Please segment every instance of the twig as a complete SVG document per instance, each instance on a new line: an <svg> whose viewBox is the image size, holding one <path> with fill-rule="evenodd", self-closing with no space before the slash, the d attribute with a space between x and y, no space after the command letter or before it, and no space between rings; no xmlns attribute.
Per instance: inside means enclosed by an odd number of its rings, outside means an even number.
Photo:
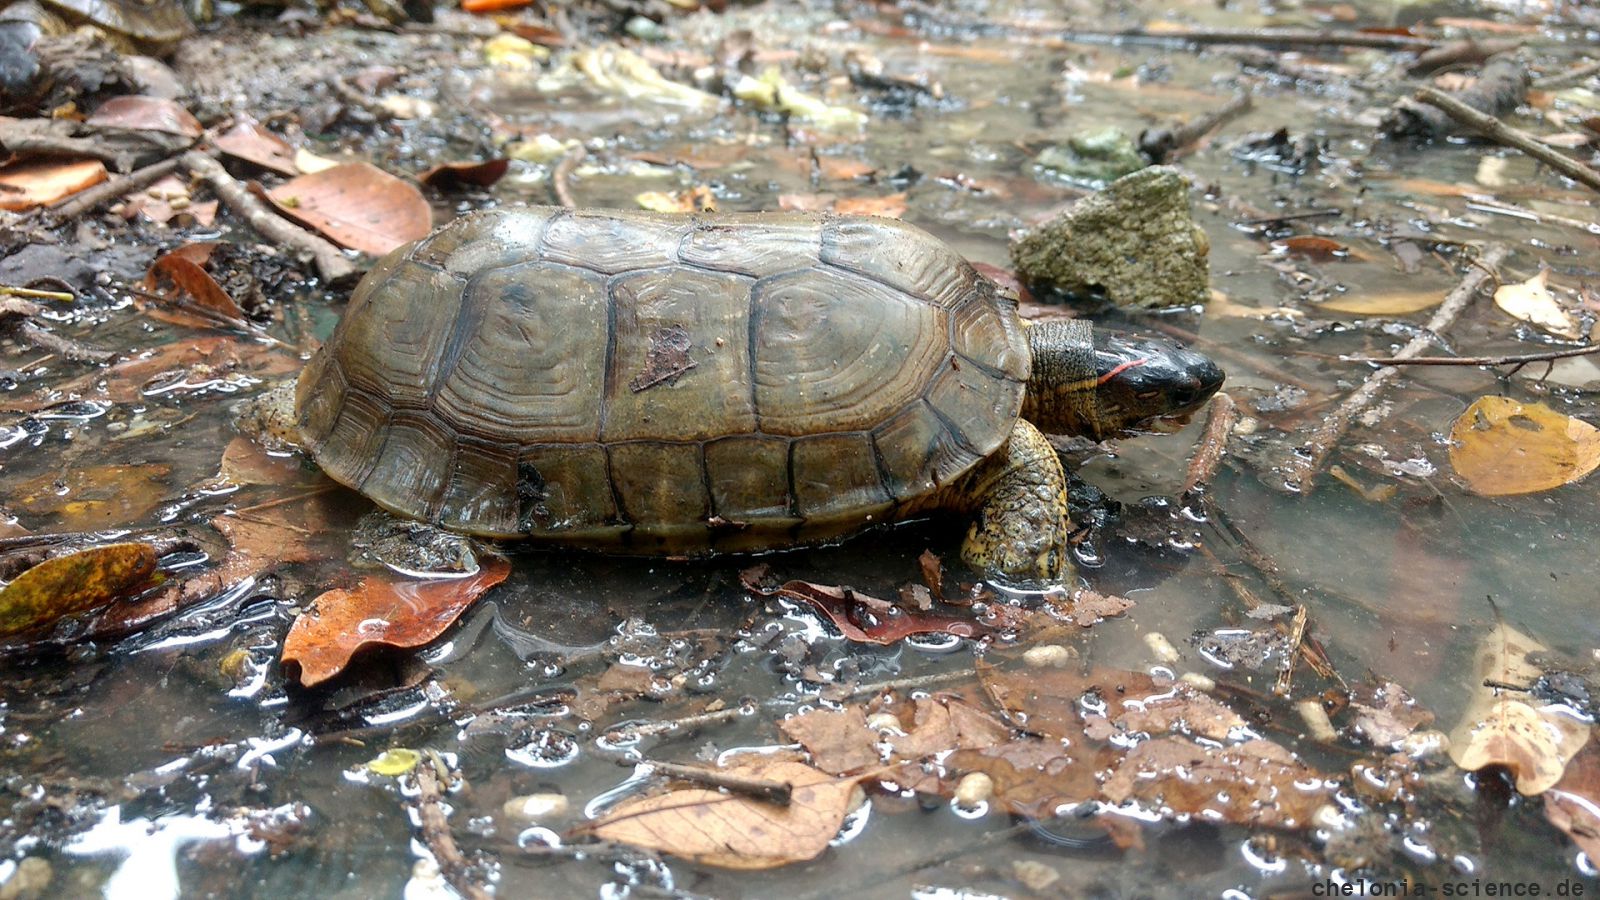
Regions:
<svg viewBox="0 0 1600 900"><path fill-rule="evenodd" d="M468 900L491 900L492 896L486 886L473 877L471 865L454 840L443 805L443 792L434 766L442 764L435 753L430 752L417 765L413 771L418 789L417 803L419 826L422 838L437 862L441 873L453 889Z"/></svg>
<svg viewBox="0 0 1600 900"><path fill-rule="evenodd" d="M77 299L75 294L68 292L47 291L30 288L7 285L0 285L0 295L24 298L52 300L62 302L71 302Z"/></svg>
<svg viewBox="0 0 1600 900"><path fill-rule="evenodd" d="M1237 223L1240 227L1261 227L1297 221L1340 216L1344 212L1339 209L1323 209L1283 215L1243 220Z"/></svg>
<svg viewBox="0 0 1600 900"><path fill-rule="evenodd" d="M1209 417L1198 447L1190 461L1183 489L1184 494L1194 490L1198 485L1209 483L1214 476L1224 456L1229 437L1237 418L1237 405L1225 391L1215 395L1210 402Z"/></svg>
<svg viewBox="0 0 1600 900"><path fill-rule="evenodd" d="M1515 51L1524 43L1518 39L1488 39L1480 40L1469 38L1423 52L1405 70L1412 76L1424 75L1449 66L1468 64L1478 64L1498 54Z"/></svg>
<svg viewBox="0 0 1600 900"><path fill-rule="evenodd" d="M1536 90L1545 91L1559 90L1577 85L1590 78L1600 74L1600 61L1595 61L1566 71L1545 76L1533 81L1531 87Z"/></svg>
<svg viewBox="0 0 1600 900"><path fill-rule="evenodd" d="M1511 365L1520 366L1533 363L1600 353L1600 343L1589 346L1537 353L1516 355L1458 357L1377 357L1339 356L1341 361L1382 366L1493 366Z"/></svg>
<svg viewBox="0 0 1600 900"><path fill-rule="evenodd" d="M1495 142L1521 151L1548 165L1569 178L1600 192L1600 173L1540 143L1527 133L1506 124L1497 118L1478 111L1431 87L1424 87L1417 90L1416 99L1439 109L1456 121L1476 131Z"/></svg>
<svg viewBox="0 0 1600 900"><path fill-rule="evenodd" d="M1158 128L1146 130L1139 135L1138 142L1139 148L1154 164L1161 164L1174 157L1178 151L1190 146L1215 129L1249 111L1252 105L1251 95L1247 92L1237 95L1220 108L1199 115L1186 123L1176 124L1169 128Z"/></svg>
<svg viewBox="0 0 1600 900"><path fill-rule="evenodd" d="M1117 31L1072 30L1059 36L1066 41L1104 41L1172 44L1247 44L1281 46L1333 47L1338 46L1399 50L1427 50L1436 46L1437 42L1431 39L1412 36L1333 30L1316 30L1281 28L1255 29L1201 29L1148 31L1144 29Z"/></svg>
<svg viewBox="0 0 1600 900"><path fill-rule="evenodd" d="M552 188L559 205L569 209L576 208L577 205L572 195L569 183L572 172L587 155L587 150L579 143L560 159L553 171L551 176Z"/></svg>
<svg viewBox="0 0 1600 900"><path fill-rule="evenodd" d="M82 192L50 208L49 212L62 220L74 219L109 201L150 185L176 170L181 158L173 157L155 163L127 174L115 177Z"/></svg>
<svg viewBox="0 0 1600 900"><path fill-rule="evenodd" d="M1290 628L1285 658L1274 687L1274 694L1280 697L1290 696L1295 665L1303 646L1308 619L1308 607L1302 604L1297 606Z"/></svg>
<svg viewBox="0 0 1600 900"><path fill-rule="evenodd" d="M58 354L74 361L101 364L108 362L118 355L115 351L99 349L82 344L74 340L55 333L31 321L24 320L17 327L18 335L34 347Z"/></svg>
<svg viewBox="0 0 1600 900"><path fill-rule="evenodd" d="M187 151L178 159L181 165L208 184L221 201L264 236L280 244L308 254L313 258L320 274L330 282L354 275L357 270L353 263L332 243L293 224L271 211L234 178L214 159L198 151Z"/></svg>
<svg viewBox="0 0 1600 900"><path fill-rule="evenodd" d="M789 806L792 795L791 783L740 775L715 769L649 760L636 761L618 757L617 763L624 766L643 765L666 777L727 790L731 792L745 795L782 806Z"/></svg>
<svg viewBox="0 0 1600 900"><path fill-rule="evenodd" d="M1369 374L1363 384L1325 418L1301 447L1295 448L1281 467L1284 489L1294 492L1306 492L1331 451L1358 414L1376 400L1383 390L1399 374L1399 367L1385 366ZM1418 357L1434 338L1448 329L1476 296L1479 288L1510 252L1500 244L1490 244L1470 272L1453 288L1427 325L1424 332L1407 343L1394 358L1407 359Z"/></svg>

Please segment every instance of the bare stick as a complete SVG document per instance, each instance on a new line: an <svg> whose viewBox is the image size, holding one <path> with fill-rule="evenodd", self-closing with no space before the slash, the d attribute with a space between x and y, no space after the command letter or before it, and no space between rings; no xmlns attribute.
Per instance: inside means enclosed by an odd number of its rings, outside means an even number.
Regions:
<svg viewBox="0 0 1600 900"><path fill-rule="evenodd" d="M50 208L51 213L63 220L74 219L105 203L150 185L176 170L181 162L177 156L150 165L125 175L116 177L84 191Z"/></svg>
<svg viewBox="0 0 1600 900"><path fill-rule="evenodd" d="M1237 417L1237 406L1228 393L1222 392L1212 397L1206 429L1190 462L1183 489L1184 494L1202 484L1209 483L1214 476L1224 456L1228 440Z"/></svg>
<svg viewBox="0 0 1600 900"><path fill-rule="evenodd" d="M650 760L634 761L619 757L617 764L627 766L641 764L666 777L723 789L782 806L789 806L792 795L791 783L739 775L721 770Z"/></svg>
<svg viewBox="0 0 1600 900"><path fill-rule="evenodd" d="M579 144L561 158L552 172L551 179L553 191L559 204L568 209L576 208L576 204L571 192L569 183L572 172L587 155L587 151Z"/></svg>
<svg viewBox="0 0 1600 900"><path fill-rule="evenodd" d="M1552 148L1540 143L1527 133L1506 124L1497 118L1480 112L1448 95L1431 87L1424 87L1417 90L1416 99L1439 109L1456 121L1497 143L1519 150L1548 165L1567 177L1600 192L1600 173Z"/></svg>
<svg viewBox="0 0 1600 900"><path fill-rule="evenodd" d="M1600 74L1600 61L1596 61L1562 72L1556 73L1534 80L1531 86L1535 90L1546 91L1558 90L1577 85L1590 78Z"/></svg>
<svg viewBox="0 0 1600 900"><path fill-rule="evenodd" d="M1296 661L1303 646L1308 619L1308 607L1302 604L1297 607L1289 632L1285 659L1274 687L1274 694L1281 697L1287 697L1291 694L1293 675Z"/></svg>
<svg viewBox="0 0 1600 900"><path fill-rule="evenodd" d="M1141 151L1155 163L1159 164L1175 157L1183 150L1217 128L1249 111L1252 105L1251 95L1246 92L1237 95L1220 108L1198 115L1189 122L1175 124L1169 128L1164 127L1147 130L1139 135L1138 144Z"/></svg>
<svg viewBox="0 0 1600 900"><path fill-rule="evenodd" d="M1370 373L1361 386L1325 418L1301 447L1295 449L1281 467L1284 489L1295 492L1306 492L1334 446L1348 429L1356 416L1374 402L1384 389L1400 372L1399 367L1387 366ZM1425 331L1406 344L1395 358L1408 359L1419 356L1437 335L1448 329L1475 297L1480 287L1510 252L1500 244L1490 244L1470 271L1449 294L1426 326Z"/></svg>
<svg viewBox="0 0 1600 900"><path fill-rule="evenodd" d="M1279 28L1254 29L1201 29L1148 31L1143 29L1116 31L1071 30L1059 37L1067 41L1108 40L1113 42L1210 45L1215 44L1247 44L1277 46L1327 47L1343 46L1396 50L1427 50L1436 46L1437 42L1431 39L1411 36L1350 31Z"/></svg>
<svg viewBox="0 0 1600 900"><path fill-rule="evenodd" d="M417 807L422 839L432 853L441 873L452 888L468 900L491 900L492 896L486 887L473 877L471 864L462 853L454 840L443 806L443 793L435 767L438 756L431 752L413 769L418 788Z"/></svg>
<svg viewBox="0 0 1600 900"><path fill-rule="evenodd" d="M1342 361L1385 366L1486 366L1521 365L1600 353L1600 343L1589 346L1530 354L1513 355L1461 357L1371 357L1345 356L1339 357Z"/></svg>
<svg viewBox="0 0 1600 900"><path fill-rule="evenodd" d="M293 224L270 210L235 179L213 158L197 151L187 151L179 159L182 166L207 183L222 202L242 217L258 232L277 243L308 254L313 258L319 272L325 279L332 281L351 276L357 271L353 263L332 243Z"/></svg>

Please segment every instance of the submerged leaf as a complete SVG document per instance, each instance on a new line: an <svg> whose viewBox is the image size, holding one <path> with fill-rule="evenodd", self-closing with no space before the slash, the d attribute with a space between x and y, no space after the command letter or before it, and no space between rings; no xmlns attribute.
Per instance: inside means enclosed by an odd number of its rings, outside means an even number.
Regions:
<svg viewBox="0 0 1600 900"><path fill-rule="evenodd" d="M104 606L121 597L131 595L149 584L157 566L157 555L154 547L145 543L117 543L88 549L47 560L25 571L0 592L0 635L10 636L42 626L67 616Z"/></svg>
<svg viewBox="0 0 1600 900"><path fill-rule="evenodd" d="M1582 479L1600 465L1600 429L1540 404L1519 402L1500 396L1484 396L1475 401L1455 422L1451 430L1450 463L1473 492L1491 497L1549 490Z"/></svg>
<svg viewBox="0 0 1600 900"><path fill-rule="evenodd" d="M1558 302L1548 286L1549 270L1542 268L1535 276L1521 283L1503 285L1495 291L1494 298L1496 305L1513 317L1535 325L1555 335L1575 339L1581 337L1581 331L1576 321Z"/></svg>
<svg viewBox="0 0 1600 900"><path fill-rule="evenodd" d="M1114 804L1136 799L1172 815L1193 815L1205 821L1223 821L1241 825L1280 828L1309 827L1318 808L1333 801L1333 789L1319 774L1300 763L1283 747L1261 739L1226 748L1198 744L1175 738L1157 738L1141 743L1129 752L1104 786L1104 796Z"/></svg>
<svg viewBox="0 0 1600 900"><path fill-rule="evenodd" d="M769 869L819 856L838 832L853 803L855 779L837 779L803 763L780 759L728 766L726 773L788 783L793 791L787 806L704 788L688 788L623 802L592 826L592 833L600 838L668 853L703 864L739 870Z"/></svg>
<svg viewBox="0 0 1600 900"><path fill-rule="evenodd" d="M300 683L309 687L340 674L358 650L375 644L405 649L424 645L442 634L480 595L506 578L511 564L500 556L485 556L477 573L465 577L398 581L386 576L369 576L354 590L335 589L322 594L297 618L284 642L282 660L300 665Z"/></svg>
<svg viewBox="0 0 1600 900"><path fill-rule="evenodd" d="M1438 306L1444 299L1444 293L1436 291L1409 291L1377 294L1358 294L1345 296L1318 303L1318 309L1366 316L1402 315L1412 313Z"/></svg>
<svg viewBox="0 0 1600 900"><path fill-rule="evenodd" d="M1545 815L1549 821L1571 837L1581 850L1592 859L1600 858L1600 743L1591 740L1580 753L1571 760L1560 781L1544 793Z"/></svg>

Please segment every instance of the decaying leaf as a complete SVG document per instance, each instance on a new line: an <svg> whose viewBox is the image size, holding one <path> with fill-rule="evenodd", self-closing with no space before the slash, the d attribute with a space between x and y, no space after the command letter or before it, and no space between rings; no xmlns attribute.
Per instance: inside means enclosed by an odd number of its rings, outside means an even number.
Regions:
<svg viewBox="0 0 1600 900"><path fill-rule="evenodd" d="M269 131L254 120L246 116L238 118L228 130L217 135L212 141L218 149L228 155L285 175L299 175L302 170L296 166L295 149L280 137Z"/></svg>
<svg viewBox="0 0 1600 900"><path fill-rule="evenodd" d="M1135 605L1132 600L1116 595L1105 595L1086 588L1074 591L1069 599L1058 599L1054 597L1047 599L1044 610L1057 619L1071 622L1083 628L1091 627L1107 618L1120 616Z"/></svg>
<svg viewBox="0 0 1600 900"><path fill-rule="evenodd" d="M1434 718L1432 713L1417 706L1412 697L1399 685L1392 682L1383 682L1376 685L1361 685L1354 688L1350 708L1354 715L1353 724L1355 729L1376 747L1393 748L1418 728L1431 724Z"/></svg>
<svg viewBox="0 0 1600 900"><path fill-rule="evenodd" d="M1475 771L1490 766L1504 767L1512 774L1519 792L1530 797L1546 791L1560 780L1566 765L1587 743L1591 729L1554 705L1537 706L1519 699L1508 699L1483 682L1531 686L1543 673L1529 658L1548 649L1533 638L1502 622L1489 632L1479 647L1474 675L1472 699L1452 733L1449 752L1453 761L1464 770Z"/></svg>
<svg viewBox="0 0 1600 900"><path fill-rule="evenodd" d="M432 230L432 213L427 201L414 186L368 163L355 162L300 176L267 191L266 195L280 212L322 233L342 246L380 256L407 242L426 236Z"/></svg>
<svg viewBox="0 0 1600 900"><path fill-rule="evenodd" d="M91 530L128 526L139 521L167 496L169 489L167 481L172 469L165 463L130 464L120 465L69 466L13 485L12 503L36 517L52 517L56 528L63 530Z"/></svg>
<svg viewBox="0 0 1600 900"><path fill-rule="evenodd" d="M113 127L170 133L191 139L198 139L205 130L200 122L186 109L172 100L149 96L130 95L114 97L101 104L87 120L87 124L100 127Z"/></svg>
<svg viewBox="0 0 1600 900"><path fill-rule="evenodd" d="M1364 316L1392 316L1409 314L1434 307L1443 302L1445 293L1437 291L1404 291L1375 294L1353 294L1339 297L1316 304L1318 309Z"/></svg>
<svg viewBox="0 0 1600 900"><path fill-rule="evenodd" d="M832 194L783 194L779 196L779 208L787 211L820 212L836 212L842 214L901 218L908 209L907 194L901 192L877 197L860 197L842 198Z"/></svg>
<svg viewBox="0 0 1600 900"><path fill-rule="evenodd" d="M761 761L727 767L731 774L789 783L792 789L790 804L786 806L703 788L688 788L623 802L591 827L591 832L599 838L664 852L703 864L741 870L767 869L814 858L822 853L836 835L854 802L855 779L834 777L802 763L789 760Z"/></svg>
<svg viewBox="0 0 1600 900"><path fill-rule="evenodd" d="M25 571L0 591L0 636L9 636L35 629L65 617L97 608L134 593L149 585L157 567L157 553L150 544L129 542L95 547L47 560Z"/></svg>
<svg viewBox="0 0 1600 900"><path fill-rule="evenodd" d="M881 760L876 744L877 735L867 727L864 712L860 706L852 706L842 710L814 709L780 722L780 729L787 738L804 746L816 767L827 773L839 775L879 764Z"/></svg>
<svg viewBox="0 0 1600 900"><path fill-rule="evenodd" d="M509 168L509 159L503 157L474 162L449 162L436 165L426 170L417 177L420 182L441 191L458 191L468 187L489 187L501 179Z"/></svg>
<svg viewBox="0 0 1600 900"><path fill-rule="evenodd" d="M1082 734L1103 741L1121 734L1191 734L1218 741L1237 736L1247 725L1233 710L1187 684L1131 671L1097 669L1085 674L1070 669L1038 668L1003 669L992 665L980 665L978 675L994 701L1014 724L1036 734L1070 740Z"/></svg>
<svg viewBox="0 0 1600 900"><path fill-rule="evenodd" d="M0 169L0 210L23 211L34 207L50 205L106 180L108 176L104 163L98 160L77 160L67 162L45 161L16 164Z"/></svg>
<svg viewBox="0 0 1600 900"><path fill-rule="evenodd" d="M1572 315L1563 308L1548 287L1549 269L1543 267L1536 275L1524 282L1502 285L1495 291L1494 298L1496 305L1514 318L1530 323L1558 336L1574 339L1581 337L1581 329Z"/></svg>
<svg viewBox="0 0 1600 900"><path fill-rule="evenodd" d="M708 211L714 211L716 207L716 198L708 186L699 185L690 189L676 192L648 191L637 194L634 199L640 207L649 211L682 213Z"/></svg>
<svg viewBox="0 0 1600 900"><path fill-rule="evenodd" d="M1265 740L1254 740L1232 747L1207 746L1173 738L1160 738L1142 742L1129 752L1102 788L1106 799L1116 804L1135 800L1153 806L1167 814L1193 816L1205 821L1219 820L1241 825L1280 828L1298 828L1310 825L1318 808L1332 801L1333 789L1320 775L1295 759L1285 748Z"/></svg>
<svg viewBox="0 0 1600 900"><path fill-rule="evenodd" d="M1318 259L1345 259L1353 256L1350 248L1335 240L1317 235L1298 235L1271 242L1274 252L1296 254Z"/></svg>
<svg viewBox="0 0 1600 900"><path fill-rule="evenodd" d="M148 308L151 312L168 321L192 327L220 326L227 327L244 327L248 324L245 313L234 300L203 267L180 248L156 259L147 272L145 280L145 290L165 302L165 306ZM203 248L209 256L209 248Z"/></svg>
<svg viewBox="0 0 1600 900"><path fill-rule="evenodd" d="M1560 781L1544 793L1545 815L1549 821L1571 837L1578 846L1591 860L1600 858L1600 743L1591 740L1569 763Z"/></svg>
<svg viewBox="0 0 1600 900"><path fill-rule="evenodd" d="M225 449L220 464L220 477L233 485L273 485L283 487L308 487L331 484L330 480L298 454L288 453L277 455L268 452L253 440L243 436L236 436Z"/></svg>
<svg viewBox="0 0 1600 900"><path fill-rule="evenodd" d="M741 580L747 589L763 596L779 595L807 603L825 616L850 640L883 645L892 644L910 635L936 633L967 637L979 637L992 631L988 626L970 619L906 611L885 600L858 593L846 587L825 585L796 580L787 582L776 588L768 588L759 582L764 571L758 568L741 573Z"/></svg>
<svg viewBox="0 0 1600 900"><path fill-rule="evenodd" d="M394 580L386 576L367 576L355 590L336 589L320 595L296 620L284 642L282 660L297 663L300 669L299 682L309 688L340 674L357 651L376 644L406 649L423 645L442 634L481 594L507 578L511 565L502 557L485 555L477 572L462 578Z"/></svg>
<svg viewBox="0 0 1600 900"><path fill-rule="evenodd" d="M1600 465L1600 429L1537 403L1522 403L1500 396L1482 396L1466 409L1451 427L1450 464L1473 492L1490 497L1549 490L1582 479Z"/></svg>

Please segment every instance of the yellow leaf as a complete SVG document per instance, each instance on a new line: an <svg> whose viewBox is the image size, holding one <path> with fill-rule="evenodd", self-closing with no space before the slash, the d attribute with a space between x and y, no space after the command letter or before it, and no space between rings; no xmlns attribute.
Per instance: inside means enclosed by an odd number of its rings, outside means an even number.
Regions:
<svg viewBox="0 0 1600 900"><path fill-rule="evenodd" d="M1502 285L1494 294L1495 303L1504 311L1515 318L1528 322L1556 335L1575 339L1581 336L1578 324L1566 310L1562 308L1548 287L1549 269L1542 269L1535 276L1522 283Z"/></svg>
<svg viewBox="0 0 1600 900"><path fill-rule="evenodd" d="M157 566L156 550L146 543L119 543L92 548L47 560L25 571L0 592L0 635L18 634L70 615L104 606L149 584Z"/></svg>
<svg viewBox="0 0 1600 900"><path fill-rule="evenodd" d="M490 39L484 44L484 54L486 62L495 67L515 70L528 71L534 69L538 63L549 58L551 52L546 48L514 34L502 33Z"/></svg>
<svg viewBox="0 0 1600 900"><path fill-rule="evenodd" d="M1523 404L1505 397L1485 396L1474 402L1452 425L1450 457L1452 466L1473 492L1489 497L1546 491L1581 479L1600 466L1600 431L1587 423L1558 412L1541 404Z"/></svg>
<svg viewBox="0 0 1600 900"><path fill-rule="evenodd" d="M366 764L368 770L379 775L397 777L411 771L421 759L421 754L409 748L391 748Z"/></svg>
<svg viewBox="0 0 1600 900"><path fill-rule="evenodd" d="M689 788L623 802L593 826L592 832L600 838L665 852L705 864L734 869L751 870L771 868L820 856L835 836L852 804L855 779L837 779L800 762L782 760L731 766L724 773L789 783L792 789L791 802L786 806L703 788Z"/></svg>
<svg viewBox="0 0 1600 900"><path fill-rule="evenodd" d="M1429 291L1399 292L1370 295L1356 295L1341 297L1318 304L1319 309L1352 314L1377 316L1409 314L1439 305L1444 299L1444 293Z"/></svg>

